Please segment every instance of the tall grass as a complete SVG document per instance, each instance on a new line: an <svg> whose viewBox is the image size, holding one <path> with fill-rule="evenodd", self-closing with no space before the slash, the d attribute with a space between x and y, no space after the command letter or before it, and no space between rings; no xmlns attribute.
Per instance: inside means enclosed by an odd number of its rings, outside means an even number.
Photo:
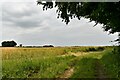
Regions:
<svg viewBox="0 0 120 80"><path fill-rule="evenodd" d="M56 56L66 54L70 52L75 52L73 53L80 52L86 52L93 51L97 51L101 50L101 47L58 47L59 48L3 48L2 51L2 59L5 60L16 59L20 59L24 58L22 59L27 58L41 58L45 57ZM104 47L102 47L102 48L106 48Z"/></svg>
<svg viewBox="0 0 120 80"><path fill-rule="evenodd" d="M63 73L65 69L69 68L70 61L75 57L73 56L64 56L66 57L59 56L65 54L64 49L65 48L16 48L10 49L12 48L6 48L8 49L4 49L2 50L3 58L2 57L3 66L2 64L3 69L2 67L3 73L3 78L7 77L8 78L26 78L30 77L41 78L48 78L59 77L57 76Z"/></svg>
<svg viewBox="0 0 120 80"><path fill-rule="evenodd" d="M11 49L7 48L9 49L2 49L2 56L3 54L2 58L3 60L7 60L16 59L14 60L18 59L33 58L42 58L47 57L60 55L65 53L64 52L62 49L56 48L57 49L51 48L19 48Z"/></svg>
<svg viewBox="0 0 120 80"><path fill-rule="evenodd" d="M58 74L65 72L63 71L69 67L68 63L69 65L70 61L73 57L74 56L67 56L65 57L53 57L42 59L28 59L16 60L18 61L14 60L7 60L3 61L3 77L7 77L12 78L10 77L25 78L31 77L40 78L50 78L57 77L57 75L60 75Z"/></svg>
<svg viewBox="0 0 120 80"><path fill-rule="evenodd" d="M107 54L103 51L107 49L105 48L111 48L109 47L102 47L104 48L98 47L57 47L55 48L2 48L2 74L3 72L2 77L5 78L56 78L58 77L65 72L65 70L69 69L70 67L74 67L74 72L72 76L71 74L71 78L86 78L84 77L90 78L94 78L94 65L93 65L95 60L97 59L101 59L104 54ZM82 52L89 53L84 55L78 56L78 57L73 55L69 55L69 53L80 53ZM66 56L61 56L64 55ZM95 52L96 51L98 52Z"/></svg>

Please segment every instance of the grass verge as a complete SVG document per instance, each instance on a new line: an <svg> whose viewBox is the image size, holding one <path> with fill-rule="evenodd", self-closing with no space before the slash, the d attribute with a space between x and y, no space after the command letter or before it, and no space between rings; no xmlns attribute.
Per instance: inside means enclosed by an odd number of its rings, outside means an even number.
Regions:
<svg viewBox="0 0 120 80"><path fill-rule="evenodd" d="M120 80L120 61L119 63L120 59L120 55L119 52L116 52L112 50L108 50L104 53L106 54L100 59L102 63L104 66L106 72L109 78L118 78Z"/></svg>

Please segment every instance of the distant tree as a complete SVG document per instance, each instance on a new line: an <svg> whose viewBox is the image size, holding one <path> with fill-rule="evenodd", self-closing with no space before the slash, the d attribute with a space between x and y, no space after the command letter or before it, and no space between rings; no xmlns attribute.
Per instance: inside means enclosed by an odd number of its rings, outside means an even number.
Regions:
<svg viewBox="0 0 120 80"><path fill-rule="evenodd" d="M14 41L3 41L2 43L2 47L14 47L18 44Z"/></svg>
<svg viewBox="0 0 120 80"><path fill-rule="evenodd" d="M52 45L45 45L42 47L55 47Z"/></svg>
<svg viewBox="0 0 120 80"><path fill-rule="evenodd" d="M90 22L93 21L95 21L96 25L95 23L95 27L99 22L99 24L103 24L103 28L105 31L109 31L109 33L114 34L112 33L120 32L120 2L55 2L55 6L53 6L53 2L47 2L45 3L44 1L44 3L40 1L39 1L36 3L43 5L43 10L52 9L54 7L56 7L57 8L58 18L62 18L62 21L66 23L67 25L70 21L70 19L77 18L80 20L81 16L82 17L86 18L90 20ZM119 34L119 38L116 40L120 42L120 36Z"/></svg>
<svg viewBox="0 0 120 80"><path fill-rule="evenodd" d="M22 47L22 45L21 43L19 47Z"/></svg>

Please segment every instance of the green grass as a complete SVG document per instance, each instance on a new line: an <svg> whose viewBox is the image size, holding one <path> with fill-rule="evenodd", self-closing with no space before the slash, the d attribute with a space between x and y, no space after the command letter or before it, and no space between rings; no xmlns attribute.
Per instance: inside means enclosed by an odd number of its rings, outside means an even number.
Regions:
<svg viewBox="0 0 120 80"><path fill-rule="evenodd" d="M116 52L111 49L110 49L106 51L104 56L100 59L105 68L106 72L108 75L108 77L113 78L119 78L120 80L120 61L119 63L120 59L120 53L118 52Z"/></svg>
<svg viewBox="0 0 120 80"><path fill-rule="evenodd" d="M2 60L3 64L2 67L3 73L3 78L7 77L8 78L12 78L10 77L15 78L13 77L18 78L26 78L30 77L39 78L51 78L56 77L60 74L64 73L64 70L68 68L69 68L70 61L75 57L73 56L64 56L66 57L59 56L65 54L64 52L64 48L16 48L11 49L7 48L9 49L3 49L2 53L3 55L3 59L2 57L3 61Z"/></svg>
<svg viewBox="0 0 120 80"><path fill-rule="evenodd" d="M57 74L59 74L63 72L65 72L63 71L69 67L68 64L70 63L70 59L74 58L72 57L74 56L68 56L66 57L56 57L52 58L54 57L43 59L35 59L17 60L19 61L13 60L7 60L3 61L3 74L4 76L2 77L10 77L8 78L15 77L20 78L20 77L24 78L31 77L44 78L48 77L46 78L52 78L57 76Z"/></svg>
<svg viewBox="0 0 120 80"><path fill-rule="evenodd" d="M93 62L94 64L94 58L81 58L83 59L78 59L78 60L75 65L75 69L74 74L70 77L73 78L94 78L94 67Z"/></svg>
<svg viewBox="0 0 120 80"><path fill-rule="evenodd" d="M98 60L105 54L103 52L99 52L95 53L96 52L91 52L91 53L78 57L77 57L75 62L76 62L74 66L75 68L74 74L70 77L73 78L96 78L96 77L95 74L96 76L95 71L95 64L96 60Z"/></svg>
<svg viewBox="0 0 120 80"><path fill-rule="evenodd" d="M108 77L116 77L117 73L115 71L120 70L120 69L113 66L114 63L119 61L115 60L112 60L117 56L113 54L112 54L110 50L113 48L111 47L73 47L57 47L55 48L11 48L13 49L7 48L2 48L2 77L5 78L56 78L63 74L64 74L65 71L72 67L74 67L74 71L70 78L95 78L95 66L94 64L96 60L100 60L101 62L104 66L108 75L111 75ZM70 53L80 54L83 53L82 55L78 56L70 55ZM109 70L112 69L113 67L113 70ZM83 54L86 53L88 54ZM111 62L108 62L109 61Z"/></svg>

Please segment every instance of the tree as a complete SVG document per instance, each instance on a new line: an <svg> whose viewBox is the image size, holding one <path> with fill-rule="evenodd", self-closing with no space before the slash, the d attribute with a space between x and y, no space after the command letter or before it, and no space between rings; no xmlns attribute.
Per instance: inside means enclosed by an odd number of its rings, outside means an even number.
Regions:
<svg viewBox="0 0 120 80"><path fill-rule="evenodd" d="M96 26L99 22L99 24L103 24L103 29L106 31L110 31L108 32L112 34L118 32L119 34L120 30L120 2L55 2L55 6L53 6L53 2L46 2L44 3L39 1L37 2L40 6L40 4L43 5L43 10L52 9L53 7L57 7L57 11L56 12L58 13L58 17L56 18L62 18L62 21L66 23L67 25L70 21L70 19L77 18L80 20L81 16L82 17L86 18L90 20L90 22L93 21L95 21L96 24L93 26ZM120 42L120 35L119 38L116 40Z"/></svg>
<svg viewBox="0 0 120 80"><path fill-rule="evenodd" d="M14 47L18 44L14 41L3 41L2 43L2 47Z"/></svg>
<svg viewBox="0 0 120 80"><path fill-rule="evenodd" d="M45 45L42 47L55 47L52 45Z"/></svg>

